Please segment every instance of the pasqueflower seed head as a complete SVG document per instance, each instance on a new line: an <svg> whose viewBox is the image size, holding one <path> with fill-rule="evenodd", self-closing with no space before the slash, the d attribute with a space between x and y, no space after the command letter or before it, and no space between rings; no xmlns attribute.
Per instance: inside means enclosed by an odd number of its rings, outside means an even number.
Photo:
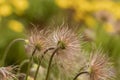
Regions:
<svg viewBox="0 0 120 80"><path fill-rule="evenodd" d="M37 48L35 49L37 49L36 53L41 52L42 52L47 49L48 42L47 38L48 36L48 32L44 30L39 30L36 28L32 30L31 31L29 37L28 35L28 40L25 41L27 41L26 46L27 53L28 51L29 53L33 51L33 49Z"/></svg>
<svg viewBox="0 0 120 80"><path fill-rule="evenodd" d="M90 65L89 63L90 71L90 80L112 80L110 79L114 78L115 74L114 68L112 62L110 62L110 60L108 56L101 51L99 50L95 51L95 52L91 54L90 59Z"/></svg>
<svg viewBox="0 0 120 80"><path fill-rule="evenodd" d="M0 80L12 80L17 79L15 75L15 74L12 73L13 69L10 65L9 67L1 67L0 70Z"/></svg>
<svg viewBox="0 0 120 80"><path fill-rule="evenodd" d="M70 73L70 74L75 71L75 70L78 66L77 67L78 61L79 63L82 55L81 53L80 55L81 49L80 40L75 32L68 28L68 27L65 26L63 27L58 28L51 34L50 39L50 46L54 47L55 48L59 48L56 54L54 59L56 59L55 62L60 65L57 65L64 70L64 72ZM79 57L79 61L78 59Z"/></svg>

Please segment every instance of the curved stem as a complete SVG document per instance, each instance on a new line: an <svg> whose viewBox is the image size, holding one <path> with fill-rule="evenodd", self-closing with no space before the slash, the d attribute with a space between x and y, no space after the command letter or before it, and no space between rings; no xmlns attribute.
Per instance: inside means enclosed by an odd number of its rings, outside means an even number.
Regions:
<svg viewBox="0 0 120 80"><path fill-rule="evenodd" d="M32 56L30 57L28 66L26 74L25 80L27 80L29 74L31 63L32 65L32 60L35 53L37 49L38 48L35 48L32 53Z"/></svg>
<svg viewBox="0 0 120 80"><path fill-rule="evenodd" d="M44 80L48 80L50 71L52 61L55 54L58 50L60 48L56 48L52 54L50 58L48 67L47 72L46 79Z"/></svg>
<svg viewBox="0 0 120 80"><path fill-rule="evenodd" d="M73 80L76 80L80 75L85 74L89 74L89 72L85 71L87 72L81 72L76 75Z"/></svg>
<svg viewBox="0 0 120 80"><path fill-rule="evenodd" d="M53 50L55 48L48 48L48 49L44 51L44 53L41 57L38 63L38 65L35 75L34 80L36 80L39 69L43 58L44 58L45 54L50 50Z"/></svg>
<svg viewBox="0 0 120 80"><path fill-rule="evenodd" d="M19 38L14 40L7 46L7 48L5 50L2 60L2 65L4 66L5 63L3 62L5 61L9 50L13 44L19 41L25 41L25 39Z"/></svg>
<svg viewBox="0 0 120 80"><path fill-rule="evenodd" d="M25 64L29 62L29 59L22 61L19 66L19 70L18 73L20 73L21 69L23 66Z"/></svg>

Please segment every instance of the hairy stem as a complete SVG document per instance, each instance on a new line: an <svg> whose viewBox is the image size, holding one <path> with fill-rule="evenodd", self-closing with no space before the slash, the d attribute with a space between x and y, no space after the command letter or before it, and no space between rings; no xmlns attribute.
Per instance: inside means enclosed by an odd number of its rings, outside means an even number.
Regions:
<svg viewBox="0 0 120 80"><path fill-rule="evenodd" d="M81 72L76 75L73 80L76 80L80 75L85 74L89 74L89 72L85 71L87 72Z"/></svg>
<svg viewBox="0 0 120 80"><path fill-rule="evenodd" d="M55 54L58 50L60 48L56 48L52 54L50 58L48 67L47 72L46 79L44 80L48 80L50 71L52 61Z"/></svg>
<svg viewBox="0 0 120 80"><path fill-rule="evenodd" d="M50 50L53 50L55 48L48 48L48 49L44 51L44 53L41 57L38 63L38 65L35 75L34 80L36 80L39 69L41 65L42 60L47 52Z"/></svg>
<svg viewBox="0 0 120 80"><path fill-rule="evenodd" d="M38 48L35 48L32 53L32 55L29 60L28 66L25 79L26 80L28 79L29 72L30 70L30 65L31 67L33 57L37 49Z"/></svg>
<svg viewBox="0 0 120 80"><path fill-rule="evenodd" d="M2 66L6 65L5 64L5 62L4 62L6 59L8 53L10 49L13 44L19 41L25 41L25 39L19 38L14 40L7 46L7 48L5 50L2 60Z"/></svg>

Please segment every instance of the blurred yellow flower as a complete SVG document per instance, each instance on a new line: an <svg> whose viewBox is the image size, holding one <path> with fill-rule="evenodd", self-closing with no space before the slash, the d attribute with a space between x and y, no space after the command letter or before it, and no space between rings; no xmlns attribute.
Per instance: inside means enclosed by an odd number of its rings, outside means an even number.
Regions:
<svg viewBox="0 0 120 80"><path fill-rule="evenodd" d="M99 19L104 20L102 21L106 23L101 27L105 27L104 28L106 31L111 33L112 31L112 33L116 31L115 30L112 24L113 24L118 20L120 20L120 2L116 2L115 0L100 0L102 1L96 0L55 0L56 4L60 7L64 9L72 9L74 10L74 14L72 15L76 21L79 21L91 28L94 28L92 27L96 28L93 26L96 26L97 21L99 21ZM99 16L99 14L96 18L96 13L100 12L103 11L102 15L101 13L102 16ZM107 14L105 13L108 12Z"/></svg>
<svg viewBox="0 0 120 80"><path fill-rule="evenodd" d="M10 1L12 5L13 5L16 10L16 13L19 14L23 13L27 8L28 10L29 5L28 0L12 0Z"/></svg>
<svg viewBox="0 0 120 80"><path fill-rule="evenodd" d="M71 7L71 5L72 3L73 5L72 0L55 0L58 6L60 6L62 8L66 8L66 9L70 7Z"/></svg>
<svg viewBox="0 0 120 80"><path fill-rule="evenodd" d="M0 5L0 16L6 17L7 16L11 15L12 13L12 9L10 5L8 4L4 4Z"/></svg>
<svg viewBox="0 0 120 80"><path fill-rule="evenodd" d="M120 19L120 6L115 5L118 7L114 8L110 8L113 9L111 11L114 16L116 19Z"/></svg>
<svg viewBox="0 0 120 80"><path fill-rule="evenodd" d="M5 1L6 0L0 0L0 4L3 4Z"/></svg>
<svg viewBox="0 0 120 80"><path fill-rule="evenodd" d="M23 32L24 28L23 24L18 21L14 20L10 20L8 23L8 27L12 30L16 32Z"/></svg>
<svg viewBox="0 0 120 80"><path fill-rule="evenodd" d="M92 8L93 4L91 7L91 3L85 0L78 0L80 1L76 2L77 3L73 5L77 7L75 7L75 10L80 11L90 11L88 12L92 11ZM76 5L77 5L78 6L76 6Z"/></svg>
<svg viewBox="0 0 120 80"><path fill-rule="evenodd" d="M86 25L90 28L94 28L96 23L96 20L91 16L87 16L86 18L85 16L85 21Z"/></svg>
<svg viewBox="0 0 120 80"><path fill-rule="evenodd" d="M97 11L105 10L109 12L112 12L116 15L114 16L120 17L119 15L120 11L119 8L120 10L120 3L108 0L101 0L103 1L95 0L90 1L86 0L55 0L56 4L62 8L68 9L71 8L75 10L77 12L81 13L83 11L89 14L88 12L93 13Z"/></svg>
<svg viewBox="0 0 120 80"><path fill-rule="evenodd" d="M108 10L111 10L111 7L112 9L115 4L113 1L95 1L91 3L93 4L92 5L94 9L94 11L106 10L110 11Z"/></svg>
<svg viewBox="0 0 120 80"><path fill-rule="evenodd" d="M106 32L111 33L115 33L115 30L113 26L111 26L113 25L109 23L105 23L103 27L106 31Z"/></svg>
<svg viewBox="0 0 120 80"><path fill-rule="evenodd" d="M79 21L82 20L80 21L84 20L85 16L84 18L85 14L84 12L78 13L80 12L75 12L75 16L74 14L73 16L76 21Z"/></svg>

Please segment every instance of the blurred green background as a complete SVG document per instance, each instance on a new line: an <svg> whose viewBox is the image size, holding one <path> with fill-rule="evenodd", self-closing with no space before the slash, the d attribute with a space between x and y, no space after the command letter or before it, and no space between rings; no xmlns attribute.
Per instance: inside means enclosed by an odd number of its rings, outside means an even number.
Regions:
<svg viewBox="0 0 120 80"><path fill-rule="evenodd" d="M47 26L57 26L63 23L63 22L66 23L73 28L77 27L79 32L83 34L83 40L87 42L84 47L86 51L90 51L92 46L94 45L97 47L101 47L104 51L108 53L108 54L114 62L118 75L118 79L115 80L119 80L120 78L119 73L120 75L120 0L70 0L0 0L0 58L1 60L3 56L6 48L11 41L17 38L26 38L27 29L28 31L33 26L32 24L41 26L39 28L43 28ZM6 59L5 64L6 62L5 66L9 65L18 64L22 61L27 58L27 56L24 47L24 43L22 42L18 42L11 47Z"/></svg>

